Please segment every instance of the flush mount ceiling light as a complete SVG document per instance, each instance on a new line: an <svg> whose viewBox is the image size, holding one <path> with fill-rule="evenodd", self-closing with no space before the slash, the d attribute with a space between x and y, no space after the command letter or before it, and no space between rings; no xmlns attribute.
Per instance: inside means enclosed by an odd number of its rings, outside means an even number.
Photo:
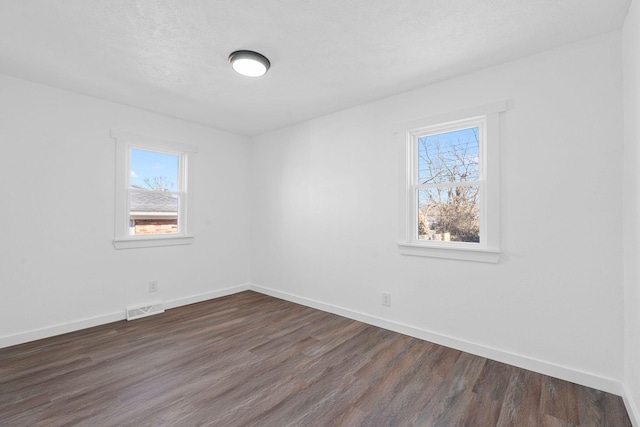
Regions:
<svg viewBox="0 0 640 427"><path fill-rule="evenodd" d="M229 61L235 71L243 75L251 77L258 77L264 75L270 67L270 62L266 57L257 52L246 50L239 50L229 54Z"/></svg>

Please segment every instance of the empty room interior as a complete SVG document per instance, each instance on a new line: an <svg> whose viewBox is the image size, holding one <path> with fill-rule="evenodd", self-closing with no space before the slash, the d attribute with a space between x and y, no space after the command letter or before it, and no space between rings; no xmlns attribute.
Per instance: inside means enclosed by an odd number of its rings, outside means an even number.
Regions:
<svg viewBox="0 0 640 427"><path fill-rule="evenodd" d="M354 1L188 1L8 0L0 2L0 141L2 147L0 277L0 426L109 425L640 426L640 5L638 0Z"/></svg>

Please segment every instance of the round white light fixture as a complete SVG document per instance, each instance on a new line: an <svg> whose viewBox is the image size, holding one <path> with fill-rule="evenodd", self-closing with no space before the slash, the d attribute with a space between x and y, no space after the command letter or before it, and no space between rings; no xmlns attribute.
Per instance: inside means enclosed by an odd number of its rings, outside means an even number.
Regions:
<svg viewBox="0 0 640 427"><path fill-rule="evenodd" d="M235 71L245 76L254 77L264 76L270 67L270 62L266 57L257 52L246 50L239 50L229 54L229 61Z"/></svg>

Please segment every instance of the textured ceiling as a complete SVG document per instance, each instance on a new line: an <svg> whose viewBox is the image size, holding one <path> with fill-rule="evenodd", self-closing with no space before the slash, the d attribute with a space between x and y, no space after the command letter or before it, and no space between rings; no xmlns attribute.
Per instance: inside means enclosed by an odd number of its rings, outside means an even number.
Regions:
<svg viewBox="0 0 640 427"><path fill-rule="evenodd" d="M254 135L489 66L621 28L631 0L239 0L0 0L0 73L18 77L209 125L243 135ZM273 67L265 77L253 79L235 74L226 61L230 52L240 49L258 50L270 59Z"/></svg>

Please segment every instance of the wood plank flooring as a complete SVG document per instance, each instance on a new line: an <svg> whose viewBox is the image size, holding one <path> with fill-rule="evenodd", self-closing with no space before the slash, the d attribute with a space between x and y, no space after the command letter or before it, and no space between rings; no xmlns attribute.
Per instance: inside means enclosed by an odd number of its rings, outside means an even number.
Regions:
<svg viewBox="0 0 640 427"><path fill-rule="evenodd" d="M122 321L0 350L0 426L376 426L526 426L549 427L596 426L626 427L631 425L620 397L426 342L355 321L252 292L243 293L171 310L156 316L130 322Z"/></svg>

